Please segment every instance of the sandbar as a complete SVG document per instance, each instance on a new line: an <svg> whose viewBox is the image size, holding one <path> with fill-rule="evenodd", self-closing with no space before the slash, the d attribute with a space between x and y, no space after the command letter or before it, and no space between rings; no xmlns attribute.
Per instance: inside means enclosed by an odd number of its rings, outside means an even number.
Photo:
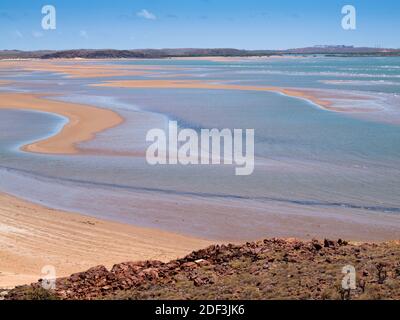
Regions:
<svg viewBox="0 0 400 320"><path fill-rule="evenodd" d="M99 60L79 59L75 60L67 59L58 59L56 60L12 60L0 61L0 66L2 70L6 70L15 71L20 70L30 72L47 72L59 74L63 74L68 78L94 78L109 77L157 75L156 70L180 71L186 69L167 66L134 65L128 65L98 64ZM109 58L108 62L113 61Z"/></svg>
<svg viewBox="0 0 400 320"><path fill-rule="evenodd" d="M221 90L263 91L280 93L294 98L298 98L310 101L317 106L325 110L340 112L367 112L372 110L366 109L348 107L338 107L333 105L332 101L328 100L334 98L331 94L321 91L306 89L301 89L261 86L251 86L219 83L214 81L190 80L112 80L92 85L90 86L103 87L132 88L159 88L182 89L198 89ZM344 98L350 98L364 100L367 98L361 97L347 96L344 94Z"/></svg>
<svg viewBox="0 0 400 320"><path fill-rule="evenodd" d="M22 149L30 152L48 154L73 154L82 153L77 144L88 141L94 138L96 134L105 130L116 126L123 122L123 118L115 112L109 110L86 105L76 104L51 100L43 98L44 95L20 93L0 93L0 109L32 110L56 114L64 117L68 119L68 123L57 134L39 141L26 145Z"/></svg>

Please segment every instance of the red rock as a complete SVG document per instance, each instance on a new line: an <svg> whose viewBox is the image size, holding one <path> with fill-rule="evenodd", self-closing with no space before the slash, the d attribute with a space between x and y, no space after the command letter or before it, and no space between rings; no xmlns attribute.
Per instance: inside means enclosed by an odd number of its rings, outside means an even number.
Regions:
<svg viewBox="0 0 400 320"><path fill-rule="evenodd" d="M181 269L195 269L197 266L198 265L194 262L187 262L181 265Z"/></svg>
<svg viewBox="0 0 400 320"><path fill-rule="evenodd" d="M148 279L153 280L157 279L159 278L159 274L157 269L155 268L148 268L144 270L143 271L144 274Z"/></svg>

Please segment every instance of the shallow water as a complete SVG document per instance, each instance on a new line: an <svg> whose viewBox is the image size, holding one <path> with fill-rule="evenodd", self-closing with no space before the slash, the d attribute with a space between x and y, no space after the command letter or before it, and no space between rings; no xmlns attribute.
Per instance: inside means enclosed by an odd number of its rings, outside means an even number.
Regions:
<svg viewBox="0 0 400 320"><path fill-rule="evenodd" d="M0 111L0 127L3 134L0 138L0 189L50 206L141 225L216 238L225 238L225 230L217 231L221 219L207 220L194 223L172 224L150 210L143 213L137 206L139 192L159 198L167 196L176 201L200 201L238 207L244 204L238 214L242 219L253 220L246 206L257 206L259 211L266 210L285 211L289 205L292 210L305 213L318 211L320 215L330 215L335 212L348 215L352 220L354 214L375 215L400 215L400 126L382 121L378 113L375 118L365 118L322 110L309 102L271 92L185 89L133 89L99 88L86 86L103 79L67 79L57 76L41 73L18 78L24 82L15 85L13 89L37 92L56 92L62 94L61 100L90 104L115 110L127 120L121 126L101 133L93 141L81 144L83 148L137 153L137 156L100 155L64 156L37 155L20 152L16 148L24 141L33 140L58 131L65 119L35 112ZM371 95L395 95L400 93L400 58L322 58L318 57L247 62L174 61L170 60L112 62L120 64L146 64L184 67L182 71L166 71L172 73L186 74L186 78L214 79L244 84L342 90L367 93ZM255 128L255 140L256 166L254 174L248 177L235 176L233 166L149 166L140 154L146 148L145 135L149 129L157 127L164 128L168 119L177 120L181 127L199 128ZM237 239L249 235L237 224ZM397 116L399 106L394 103L389 106ZM214 223L213 232L207 231L207 225ZM258 224L269 223L263 220L257 215ZM173 216L175 212L167 212L165 217Z"/></svg>

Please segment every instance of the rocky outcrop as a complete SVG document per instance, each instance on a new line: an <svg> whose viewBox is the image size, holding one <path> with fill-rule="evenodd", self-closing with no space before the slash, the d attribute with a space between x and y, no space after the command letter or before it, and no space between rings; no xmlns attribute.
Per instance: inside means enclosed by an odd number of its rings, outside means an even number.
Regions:
<svg viewBox="0 0 400 320"><path fill-rule="evenodd" d="M317 240L306 242L295 240L270 239L262 241L247 243L243 245L214 245L202 250L196 251L183 258L164 263L159 261L128 262L114 265L110 271L103 266L98 266L56 281L56 289L51 291L52 297L63 299L99 299L103 298L122 299L212 299L216 298L233 299L267 299L271 298L296 299L364 299L380 297L400 297L400 245L396 242L390 243L354 245L342 240L335 241L326 239L322 242ZM340 286L343 277L342 268L347 265L353 265L357 273L357 287L346 291ZM29 298L26 293L41 289L41 281L28 286L24 286L14 289L7 295L7 299L18 299Z"/></svg>

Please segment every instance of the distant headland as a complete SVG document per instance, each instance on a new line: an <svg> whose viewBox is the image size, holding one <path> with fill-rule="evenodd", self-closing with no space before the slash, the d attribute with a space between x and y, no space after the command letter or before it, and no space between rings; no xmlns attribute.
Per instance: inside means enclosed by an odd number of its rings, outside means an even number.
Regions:
<svg viewBox="0 0 400 320"><path fill-rule="evenodd" d="M74 58L91 59L127 59L132 58L141 59L151 59L181 57L252 57L263 56L286 55L307 55L314 54L350 56L400 56L400 49L369 47L358 47L342 45L319 45L315 46L283 50L245 50L229 48L213 48L209 49L189 48L167 49L140 49L126 50L104 49L85 49L63 50L59 51L53 50L27 51L13 50L0 50L0 59L70 59Z"/></svg>

